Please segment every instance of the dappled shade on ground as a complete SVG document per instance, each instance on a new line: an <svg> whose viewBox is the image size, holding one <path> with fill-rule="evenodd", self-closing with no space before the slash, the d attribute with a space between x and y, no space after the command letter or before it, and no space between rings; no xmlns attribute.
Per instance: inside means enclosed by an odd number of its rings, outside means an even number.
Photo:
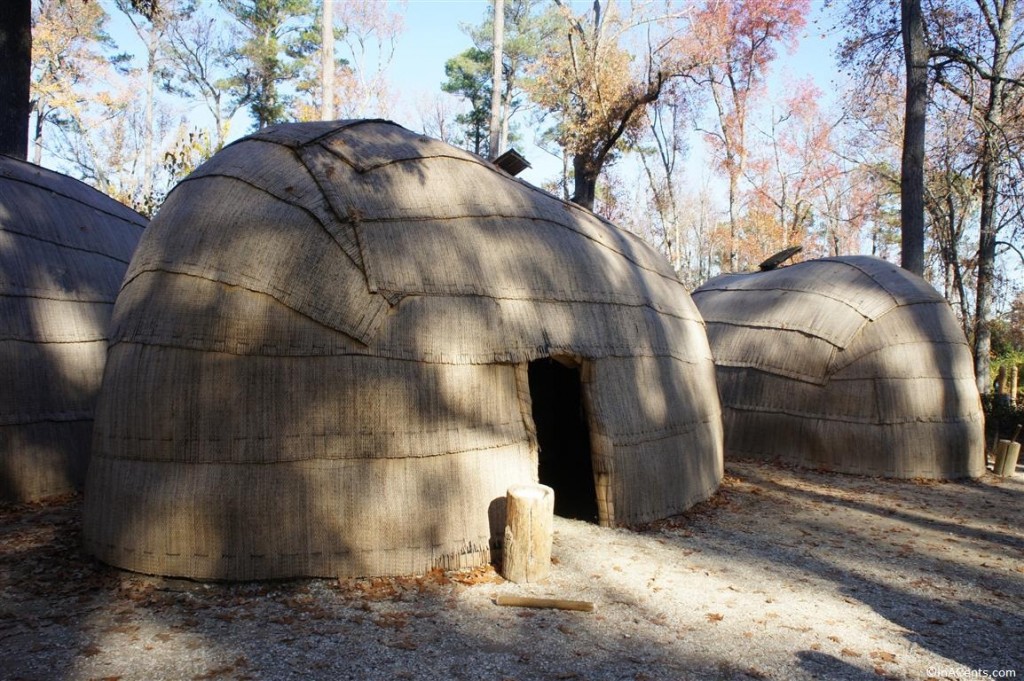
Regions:
<svg viewBox="0 0 1024 681"><path fill-rule="evenodd" d="M284 678L297 673L316 678L356 678L371 681L411 678L614 679L901 679L958 678L973 670L1024 669L1024 655L1015 643L1024 624L1024 533L1018 514L1024 494L1024 468L1015 477L951 483L923 483L838 475L731 460L719 494L681 516L634 533L556 517L552 572L544 584L520 585L503 582L492 568L397 578L276 581L218 584L142 576L106 567L81 551L79 500L0 509L0 668L9 679L145 679ZM493 603L501 593L589 600L598 606L593 614L502 608Z"/></svg>

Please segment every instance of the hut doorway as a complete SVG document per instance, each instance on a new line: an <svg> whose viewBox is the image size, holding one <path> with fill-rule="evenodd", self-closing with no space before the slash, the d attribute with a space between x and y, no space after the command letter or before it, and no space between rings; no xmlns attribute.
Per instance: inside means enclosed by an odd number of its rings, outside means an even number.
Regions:
<svg viewBox="0 0 1024 681"><path fill-rule="evenodd" d="M542 358L529 363L528 372L533 418L536 429L539 451L539 481L555 490L555 515L598 523L598 509L589 432L582 391L580 366L550 358Z"/></svg>

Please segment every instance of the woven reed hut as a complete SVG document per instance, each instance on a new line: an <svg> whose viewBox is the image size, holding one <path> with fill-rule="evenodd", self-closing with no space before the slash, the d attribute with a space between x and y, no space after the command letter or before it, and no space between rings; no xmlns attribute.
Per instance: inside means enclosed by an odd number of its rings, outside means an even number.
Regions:
<svg viewBox="0 0 1024 681"><path fill-rule="evenodd" d="M86 493L84 539L89 550L108 563L142 572L219 579L407 574L485 564L500 545L507 487L539 480L554 486L563 513L614 525L637 524L678 513L713 493L722 476L721 417L709 347L699 314L665 260L638 239L587 212L515 179L471 154L384 121L352 121L275 126L228 146L173 190L141 242L118 299Z"/></svg>
<svg viewBox="0 0 1024 681"><path fill-rule="evenodd" d="M774 459L833 471L902 478L942 479L979 476L984 472L983 421L979 396L974 383L972 359L964 335L948 304L926 281L876 257L856 256L813 260L766 272L720 276L695 290L692 297L705 319L715 361L722 404L727 455Z"/></svg>
<svg viewBox="0 0 1024 681"><path fill-rule="evenodd" d="M131 254L147 222L142 216L77 180L7 156L0 156L0 337L0 501L25 502L81 489L88 460L94 409L105 360L108 326L115 299Z"/></svg>

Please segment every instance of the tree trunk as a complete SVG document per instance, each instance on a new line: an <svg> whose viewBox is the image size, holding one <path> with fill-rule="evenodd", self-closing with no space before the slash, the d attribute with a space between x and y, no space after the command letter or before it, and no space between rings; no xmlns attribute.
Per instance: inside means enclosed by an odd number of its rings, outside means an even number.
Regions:
<svg viewBox="0 0 1024 681"><path fill-rule="evenodd" d="M993 287L995 271L997 232L996 202L999 190L999 139L1002 129L1004 87L1008 58L1009 39L1013 32L1016 4L1015 0L1008 0L1004 6L995 40L996 48L992 63L992 72L995 76L990 81L988 104L983 125L981 160L982 189L980 214L974 345L974 356L976 380L979 391L984 394L990 390L991 312L994 294Z"/></svg>
<svg viewBox="0 0 1024 681"><path fill-rule="evenodd" d="M221 95L218 93L213 96L215 104L213 108L213 114L215 122L216 136L216 144L214 150L218 151L224 147L226 140L229 127L229 123L224 120L224 116L222 112L221 101Z"/></svg>
<svg viewBox="0 0 1024 681"><path fill-rule="evenodd" d="M36 113L35 129L33 137L33 163L36 165L42 165L43 138L45 119L42 114L42 107L37 104Z"/></svg>
<svg viewBox="0 0 1024 681"><path fill-rule="evenodd" d="M29 121L31 110L31 0L5 0L0 7L0 92L4 93L5 102L0 108L0 153L27 160L28 151Z"/></svg>
<svg viewBox="0 0 1024 681"><path fill-rule="evenodd" d="M729 173L728 198L729 223L728 260L728 272L736 272L738 267L737 238L738 238L737 227L738 218L736 214L739 190L738 189L738 179L739 173L734 167L730 166Z"/></svg>
<svg viewBox="0 0 1024 681"><path fill-rule="evenodd" d="M921 0L901 0L901 21L906 70L906 91L904 136L901 171L901 267L923 277L924 269L924 157L927 101L928 93L928 49L925 42Z"/></svg>
<svg viewBox="0 0 1024 681"><path fill-rule="evenodd" d="M509 133L509 120L511 113L511 104L512 94L508 83L506 81L501 98L501 128L499 142L499 149L505 149L508 147Z"/></svg>
<svg viewBox="0 0 1024 681"><path fill-rule="evenodd" d="M321 34L321 87L322 91L321 120L334 120L334 42L333 19L333 0L323 0L322 7Z"/></svg>
<svg viewBox="0 0 1024 681"><path fill-rule="evenodd" d="M151 24L147 47L148 51L148 57L145 87L145 115L143 139L144 149L144 160L142 190L142 201L148 201L152 193L155 170L153 156L155 140L155 99L154 83L156 75L158 54L157 55L159 37L155 20Z"/></svg>
<svg viewBox="0 0 1024 681"><path fill-rule="evenodd" d="M571 201L593 212L596 196L596 185L599 172L592 171L592 165L586 155L578 154L573 157L574 185L574 191Z"/></svg>
<svg viewBox="0 0 1024 681"><path fill-rule="evenodd" d="M494 0L493 37L491 108L489 128L490 133L489 146L489 157L492 161L500 155L502 142L501 138L502 124L501 108L503 47L504 29L504 0Z"/></svg>
<svg viewBox="0 0 1024 681"><path fill-rule="evenodd" d="M997 186L997 170L991 147L994 143L987 134L983 146L982 187L979 247L977 273L974 345L974 362L977 386L982 395L990 391L990 361L991 339L990 321L993 296L993 283L995 271L996 245L995 206Z"/></svg>
<svg viewBox="0 0 1024 681"><path fill-rule="evenodd" d="M948 195L946 200L947 206L947 217L949 228L949 266L952 271L953 285L960 309L961 323L966 337L970 335L968 326L970 317L965 287L962 272L962 265L959 254L957 219L955 202L952 195Z"/></svg>

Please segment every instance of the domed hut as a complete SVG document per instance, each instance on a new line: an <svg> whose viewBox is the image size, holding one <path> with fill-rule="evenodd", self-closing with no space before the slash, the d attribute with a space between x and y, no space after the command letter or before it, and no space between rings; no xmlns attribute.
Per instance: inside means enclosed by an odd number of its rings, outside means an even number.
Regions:
<svg viewBox="0 0 1024 681"><path fill-rule="evenodd" d="M474 155L380 120L282 125L266 129L223 149L172 191L139 246L117 302L109 361L102 391L84 511L86 547L106 562L141 572L219 579L407 574L485 564L500 545L507 487L537 480L553 485L563 513L613 526L640 523L676 514L713 493L722 478L721 419L710 353L700 316L665 260L644 243L590 213L515 179Z"/></svg>
<svg viewBox="0 0 1024 681"><path fill-rule="evenodd" d="M94 408L105 359L109 319L128 261L146 223L142 216L77 180L7 156L0 156L0 313L3 323L0 333L0 501L25 502L81 489L88 460Z"/></svg>
<svg viewBox="0 0 1024 681"><path fill-rule="evenodd" d="M833 471L902 478L942 479L979 476L984 472L983 419L970 352L963 333L946 301L924 280L877 257L855 256L814 260L760 273L723 275L694 290L693 299L705 320L715 362L722 405L727 455L772 459Z"/></svg>

